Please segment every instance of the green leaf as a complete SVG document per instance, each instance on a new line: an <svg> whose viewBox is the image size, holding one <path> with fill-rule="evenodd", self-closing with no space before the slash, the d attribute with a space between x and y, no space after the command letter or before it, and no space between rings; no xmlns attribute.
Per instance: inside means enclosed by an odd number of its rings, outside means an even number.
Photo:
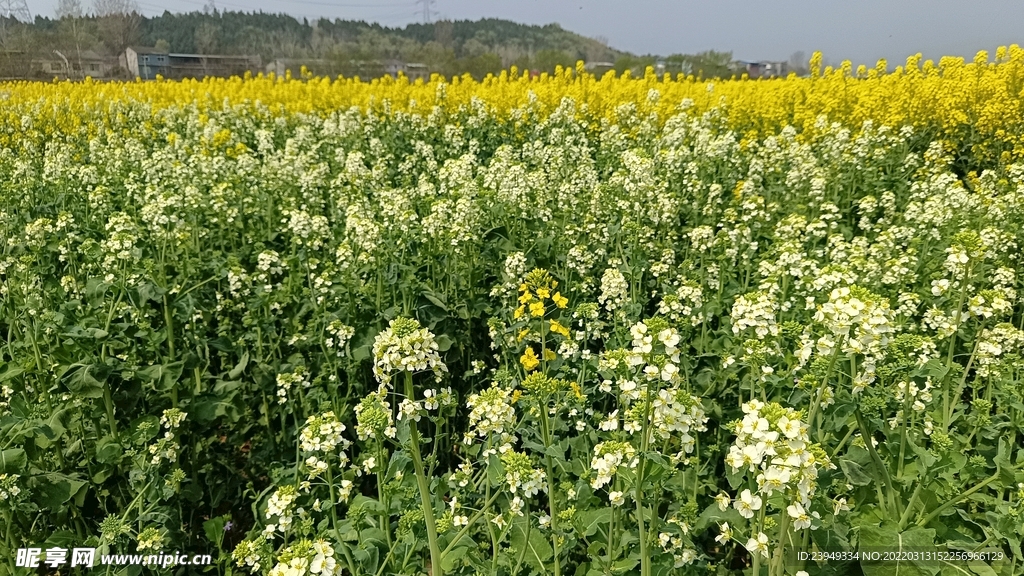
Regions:
<svg viewBox="0 0 1024 576"><path fill-rule="evenodd" d="M69 390L76 395L87 398L99 398L103 396L103 385L110 372L110 368L102 364L75 364L70 367L70 377L67 379L66 384Z"/></svg>
<svg viewBox="0 0 1024 576"><path fill-rule="evenodd" d="M86 487L86 482L62 474L51 473L44 475L44 480L35 491L36 501L40 506L52 509L60 508L78 494L79 491Z"/></svg>
<svg viewBox="0 0 1024 576"><path fill-rule="evenodd" d="M0 383L4 382L13 378L25 372L26 371L22 368L11 365L2 373L0 373Z"/></svg>
<svg viewBox="0 0 1024 576"><path fill-rule="evenodd" d="M469 548L464 546L460 546L453 549L448 553L443 555L441 562L441 565L443 572L451 572L455 566L456 561L461 560L466 554Z"/></svg>
<svg viewBox="0 0 1024 576"><path fill-rule="evenodd" d="M153 365L138 371L137 375L144 380L151 382L157 390L162 391L170 390L180 377L183 370L183 361L177 361L171 363L160 365Z"/></svg>
<svg viewBox="0 0 1024 576"><path fill-rule="evenodd" d="M704 511L697 520L695 527L698 530L702 530L713 522L718 523L728 522L733 525L742 525L744 520L737 510L731 506L722 511L717 504L710 504Z"/></svg>
<svg viewBox="0 0 1024 576"><path fill-rule="evenodd" d="M861 466L851 460L845 459L841 459L839 463L842 470L851 484L858 486L864 486L873 483L873 478L865 472Z"/></svg>
<svg viewBox="0 0 1024 576"><path fill-rule="evenodd" d="M233 380L239 377L242 373L247 365L249 361L249 354L246 350L239 361L232 370L229 371L228 376L229 379Z"/></svg>
<svg viewBox="0 0 1024 576"><path fill-rule="evenodd" d="M440 296L433 292L429 291L424 291L423 295L426 299L439 308L444 312L448 312L448 306Z"/></svg>
<svg viewBox="0 0 1024 576"><path fill-rule="evenodd" d="M215 395L205 394L196 398L192 409L192 413L197 421L207 423L222 417L226 417L233 423L241 419L241 413L235 404L230 399L234 397L233 393L228 400Z"/></svg>
<svg viewBox="0 0 1024 576"><path fill-rule="evenodd" d="M215 517L203 522L204 533L209 541L219 546L223 540L224 534L224 527L230 518L230 514L221 516Z"/></svg>
<svg viewBox="0 0 1024 576"><path fill-rule="evenodd" d="M439 351L442 352L449 350L454 343L454 340L445 334L440 334L442 335L437 336L436 341Z"/></svg>
<svg viewBox="0 0 1024 576"><path fill-rule="evenodd" d="M4 473L19 473L24 469L27 463L27 457L24 449L18 448L13 448L0 451L0 470Z"/></svg>
<svg viewBox="0 0 1024 576"><path fill-rule="evenodd" d="M931 560L910 560L906 561L888 560L874 560L865 558L866 553L898 553L914 551L932 551L936 549L934 544L935 530L916 527L901 533L889 524L880 526L865 525L860 527L858 550L861 554L860 565L865 576L935 576L940 568Z"/></svg>
<svg viewBox="0 0 1024 576"><path fill-rule="evenodd" d="M531 528L527 526L528 518L519 517L514 522L511 528L511 534L510 538L513 549L518 553L524 550L526 551L524 561L541 573L547 573L544 563L551 558L553 551L549 542L538 528Z"/></svg>
<svg viewBox="0 0 1024 576"><path fill-rule="evenodd" d="M597 532L599 528L608 526L612 515L612 510L608 507L594 510L589 510L577 516L577 529L582 535L587 537L591 536Z"/></svg>
<svg viewBox="0 0 1024 576"><path fill-rule="evenodd" d="M639 563L639 557L632 555L631 556L615 561L612 566L612 572L616 574L623 574L633 570L635 566Z"/></svg>
<svg viewBox="0 0 1024 576"><path fill-rule="evenodd" d="M116 463L120 460L123 450L117 439L110 435L106 435L96 443L96 460L101 463L107 463L112 464Z"/></svg>
<svg viewBox="0 0 1024 576"><path fill-rule="evenodd" d="M996 466L999 473L999 481L1006 487L1010 487L1015 485L1015 468L1010 459L1010 448L1005 439L1001 437L998 442L997 454L993 461Z"/></svg>
<svg viewBox="0 0 1024 576"><path fill-rule="evenodd" d="M941 379L949 372L949 368L941 361L933 358L927 362L916 371L923 376L927 376L937 380Z"/></svg>
<svg viewBox="0 0 1024 576"><path fill-rule="evenodd" d="M375 546L367 546L365 541L361 541L361 546L353 551L353 557L363 568L366 574L375 574L379 563L380 550Z"/></svg>

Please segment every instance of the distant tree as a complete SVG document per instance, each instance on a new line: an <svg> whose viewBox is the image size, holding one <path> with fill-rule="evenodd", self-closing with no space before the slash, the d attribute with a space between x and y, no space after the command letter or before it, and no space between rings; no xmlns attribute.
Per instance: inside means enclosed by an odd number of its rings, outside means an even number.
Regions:
<svg viewBox="0 0 1024 576"><path fill-rule="evenodd" d="M647 66L654 66L656 58L652 56L644 56L640 57L629 55L625 55L616 59L614 65L614 70L620 74L628 70L635 75L642 74L645 70Z"/></svg>
<svg viewBox="0 0 1024 576"><path fill-rule="evenodd" d="M56 19L61 20L67 18L75 19L83 17L83 10L80 0L59 0L55 13Z"/></svg>
<svg viewBox="0 0 1024 576"><path fill-rule="evenodd" d="M475 37L463 43L461 52L467 57L475 57L480 56L489 52L488 47L482 42Z"/></svg>
<svg viewBox="0 0 1024 576"><path fill-rule="evenodd" d="M476 56L457 60L453 69L445 71L447 76L457 75L468 73L478 80L487 76L487 74L498 74L502 69L502 63L501 59L498 55L491 53L485 53Z"/></svg>
<svg viewBox="0 0 1024 576"><path fill-rule="evenodd" d="M195 32L195 41L196 49L199 54L213 54L217 52L218 42L220 31L219 27L207 21L203 21L197 28Z"/></svg>
<svg viewBox="0 0 1024 576"><path fill-rule="evenodd" d="M170 51L170 46L169 42L165 39L160 38L154 43L154 47L156 51L165 53Z"/></svg>
<svg viewBox="0 0 1024 576"><path fill-rule="evenodd" d="M689 61L692 73L701 78L728 78L738 72L738 67L734 60L731 52L720 52L711 50L689 56Z"/></svg>
<svg viewBox="0 0 1024 576"><path fill-rule="evenodd" d="M138 43L140 38L141 17L139 7L135 0L94 0L94 9L99 20L98 24L104 43L113 53L120 54L130 45Z"/></svg>
<svg viewBox="0 0 1024 576"><path fill-rule="evenodd" d="M434 40L442 46L447 49L453 48L454 35L454 28L452 22L448 20L443 20L434 23Z"/></svg>
<svg viewBox="0 0 1024 576"><path fill-rule="evenodd" d="M794 72L798 75L803 76L809 74L809 61L804 51L797 51L790 56L788 63L790 71Z"/></svg>
<svg viewBox="0 0 1024 576"><path fill-rule="evenodd" d="M86 40L84 13L80 0L59 0L55 13L56 17L59 21L58 26L58 44L67 45L71 48L69 55L70 59L76 61L78 70L84 72L82 57L83 45Z"/></svg>
<svg viewBox="0 0 1024 576"><path fill-rule="evenodd" d="M547 49L538 51L531 60L531 65L532 69L542 72L553 73L556 67L560 65L564 67L573 67L575 64L575 59L569 54L561 50L555 50Z"/></svg>
<svg viewBox="0 0 1024 576"><path fill-rule="evenodd" d="M688 74L692 73L693 62L690 55L682 54L673 54L664 58L665 71L670 73L677 74L679 73Z"/></svg>

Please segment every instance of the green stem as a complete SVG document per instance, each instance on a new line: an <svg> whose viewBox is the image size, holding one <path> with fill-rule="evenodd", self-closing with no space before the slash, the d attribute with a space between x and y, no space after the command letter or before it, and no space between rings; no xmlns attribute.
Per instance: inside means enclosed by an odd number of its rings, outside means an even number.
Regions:
<svg viewBox="0 0 1024 576"><path fill-rule="evenodd" d="M785 512L781 514L781 520L779 524L778 538L778 545L775 552L775 557L769 569L769 573L773 575L783 575L784 571L784 554L785 540L788 533L790 519L789 514Z"/></svg>
<svg viewBox="0 0 1024 576"><path fill-rule="evenodd" d="M882 477L888 493L889 507L886 511L887 516L891 513L900 514L900 510L897 504L897 500L891 478L886 467L873 446L873 438L858 407L855 411L856 420L866 447L869 453L873 463L879 473Z"/></svg>
<svg viewBox="0 0 1024 576"><path fill-rule="evenodd" d="M925 483L922 481L917 483L917 485L904 512L899 521L899 530L903 532L915 506L921 490Z"/></svg>
<svg viewBox="0 0 1024 576"><path fill-rule="evenodd" d="M840 350L844 343L846 336L844 335L838 338L830 358L829 363L824 376L819 385L819 389L814 401L810 408L807 422L809 427L815 427L815 419L820 408L821 398L827 385L838 356ZM818 427L819 431L818 435L820 439L820 427ZM851 373L851 379L855 376Z"/></svg>
<svg viewBox="0 0 1024 576"><path fill-rule="evenodd" d="M468 522L456 535L451 542L441 554L442 558L454 549L457 543L468 533L471 528L485 513L497 498L501 495L500 491L494 494L485 502L484 506L471 517Z"/></svg>
<svg viewBox="0 0 1024 576"><path fill-rule="evenodd" d="M970 489L966 491L956 495L944 503L922 519L917 522L917 526L923 527L938 516L947 509L955 505L999 478L999 473L998 469L995 474L985 479Z"/></svg>
<svg viewBox="0 0 1024 576"><path fill-rule="evenodd" d="M420 439L415 420L410 417L409 421L410 441L410 451L414 466L427 532L431 561L430 575L439 576L443 574L441 562L442 555L438 543L436 524L428 484L420 451ZM412 376L411 372L405 372L405 394L408 399L414 399Z"/></svg>
<svg viewBox="0 0 1024 576"><path fill-rule="evenodd" d="M965 269L961 284L957 308L954 317L954 322L955 331L950 337L950 341L948 349L946 365L947 372L943 379L943 428L948 429L950 419L949 414L951 410L950 385L950 370L952 366L957 335L959 331L962 312L967 290L967 281L970 276L972 266L970 264Z"/></svg>
<svg viewBox="0 0 1024 576"><path fill-rule="evenodd" d="M556 524L558 512L556 498L554 471L551 456L547 453L552 443L550 424L547 412L547 401L540 404L542 433L545 449L545 463L548 488L548 496L551 536L554 559L553 566L553 572L555 576L560 576L561 571L559 555L559 548Z"/></svg>
<svg viewBox="0 0 1024 576"><path fill-rule="evenodd" d="M390 503L384 488L385 473L378 468L377 476L378 492L378 498L384 509L380 516L381 527L384 532L387 546L393 550L391 533L390 516ZM378 436L378 456L382 466L387 462L380 438Z"/></svg>
<svg viewBox="0 0 1024 576"><path fill-rule="evenodd" d="M644 418L637 475L635 495L639 536L641 571L641 576L651 576L650 558L648 551L648 541L644 521L643 498L643 486L645 467L645 459L649 444L651 399L651 384L649 381L646 387Z"/></svg>
<svg viewBox="0 0 1024 576"><path fill-rule="evenodd" d="M907 442L907 433L908 421L910 417L910 399L909 388L904 391L904 401L901 422L900 448L897 475L897 479L902 479L904 470L905 451Z"/></svg>

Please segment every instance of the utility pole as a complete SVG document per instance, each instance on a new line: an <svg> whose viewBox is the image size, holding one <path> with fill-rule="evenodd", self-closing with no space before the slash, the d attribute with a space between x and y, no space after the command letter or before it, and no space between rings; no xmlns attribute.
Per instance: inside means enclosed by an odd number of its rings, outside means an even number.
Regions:
<svg viewBox="0 0 1024 576"><path fill-rule="evenodd" d="M32 23L32 16L26 0L0 0L0 45L6 45L8 24L10 20L15 20L26 23Z"/></svg>
<svg viewBox="0 0 1024 576"><path fill-rule="evenodd" d="M22 22L32 23L32 16L26 0L0 0L0 12L5 18L18 20Z"/></svg>
<svg viewBox="0 0 1024 576"><path fill-rule="evenodd" d="M422 9L423 23L428 25L431 21L431 5L435 4L437 0L416 0L416 4L422 5Z"/></svg>

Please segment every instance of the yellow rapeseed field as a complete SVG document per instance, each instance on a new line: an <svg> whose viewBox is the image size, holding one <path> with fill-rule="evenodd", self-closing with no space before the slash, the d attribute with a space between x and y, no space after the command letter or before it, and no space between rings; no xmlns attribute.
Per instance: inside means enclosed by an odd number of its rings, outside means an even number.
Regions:
<svg viewBox="0 0 1024 576"><path fill-rule="evenodd" d="M994 60L987 51L979 51L971 63L956 57L944 57L937 63L915 55L889 73L884 59L875 68L853 67L848 60L837 68L822 67L820 52L813 55L810 76L752 80L746 77L711 81L684 75L657 75L650 66L642 78L608 72L599 78L585 71L582 64L537 77L515 69L477 81L468 76L448 78L433 75L429 82L387 77L368 81L356 78L250 76L186 81L124 82L20 82L3 84L0 93L4 105L0 118L7 134L0 144L7 145L28 112L47 127L42 130L66 130L83 121L82 110L105 106L112 101L134 100L149 103L154 110L191 103L205 110L241 105L264 107L271 112L323 113L352 107L427 113L437 105L449 110L481 103L500 115L530 102L549 112L568 96L580 104L578 113L591 120L614 119L620 106L632 105L666 119L684 102L699 112L720 108L727 116L730 127L754 135L789 125L813 135L821 117L856 129L868 120L877 125L928 127L955 141L968 139L984 149L996 145L1016 158L1024 154L1024 107L1024 48L1013 45L997 49Z"/></svg>

